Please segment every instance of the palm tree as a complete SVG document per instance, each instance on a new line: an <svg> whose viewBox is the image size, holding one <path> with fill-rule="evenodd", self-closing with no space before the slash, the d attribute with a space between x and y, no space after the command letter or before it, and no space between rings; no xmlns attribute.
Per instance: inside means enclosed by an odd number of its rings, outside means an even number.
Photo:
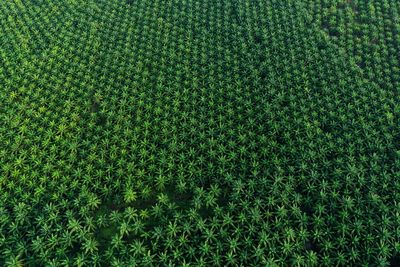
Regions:
<svg viewBox="0 0 400 267"><path fill-rule="evenodd" d="M129 189L126 189L124 195L124 199L126 203L131 203L135 201L136 201L137 197L137 193L131 188L127 188Z"/></svg>
<svg viewBox="0 0 400 267"><path fill-rule="evenodd" d="M20 255L15 255L13 254L8 256L5 262L5 266L10 267L22 267L24 265Z"/></svg>
<svg viewBox="0 0 400 267"><path fill-rule="evenodd" d="M86 254L91 254L95 253L98 249L99 244L97 240L96 240L92 237L86 237L83 243L83 247Z"/></svg>

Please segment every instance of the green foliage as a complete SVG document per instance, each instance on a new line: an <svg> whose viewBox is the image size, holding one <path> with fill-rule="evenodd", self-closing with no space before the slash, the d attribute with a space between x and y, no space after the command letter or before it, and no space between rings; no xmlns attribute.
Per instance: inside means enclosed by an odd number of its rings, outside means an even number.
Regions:
<svg viewBox="0 0 400 267"><path fill-rule="evenodd" d="M399 1L379 0L240 0L236 1L184 0L123 0L33 0L29 1L0 1L0 266L368 266L400 266L400 98L400 50Z"/></svg>

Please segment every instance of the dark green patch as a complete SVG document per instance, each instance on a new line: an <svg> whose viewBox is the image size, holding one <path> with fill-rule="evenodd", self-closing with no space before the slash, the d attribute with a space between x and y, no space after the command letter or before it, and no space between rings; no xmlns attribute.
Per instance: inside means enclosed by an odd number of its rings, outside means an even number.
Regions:
<svg viewBox="0 0 400 267"><path fill-rule="evenodd" d="M97 113L98 112L100 108L100 104L98 100L94 99L93 99L90 107L90 111L93 113Z"/></svg>
<svg viewBox="0 0 400 267"><path fill-rule="evenodd" d="M361 59L360 61L355 64L361 69L364 70L366 68L366 64L364 59Z"/></svg>
<svg viewBox="0 0 400 267"><path fill-rule="evenodd" d="M263 42L263 38L261 34L255 33L254 36L254 42L257 44L262 44Z"/></svg>
<svg viewBox="0 0 400 267"><path fill-rule="evenodd" d="M96 121L97 125L105 125L107 122L107 117L103 114L99 113L98 112Z"/></svg>
<svg viewBox="0 0 400 267"><path fill-rule="evenodd" d="M260 73L260 77L262 80L266 80L267 76L267 72L268 73L266 69L262 69Z"/></svg>
<svg viewBox="0 0 400 267"><path fill-rule="evenodd" d="M222 194L219 198L218 196L217 203L219 207L223 207L227 206L229 202L229 198L227 196L223 195Z"/></svg>
<svg viewBox="0 0 400 267"><path fill-rule="evenodd" d="M328 123L322 123L320 127L323 132L326 133L332 133L333 129L332 125Z"/></svg>
<svg viewBox="0 0 400 267"><path fill-rule="evenodd" d="M112 239L118 232L118 228L115 222L107 226L101 227L95 232L95 238L99 243L100 248L107 248L110 243Z"/></svg>
<svg viewBox="0 0 400 267"><path fill-rule="evenodd" d="M320 249L318 245L313 241L311 240L307 240L305 243L304 248L308 251L313 251L317 253L319 253Z"/></svg>
<svg viewBox="0 0 400 267"><path fill-rule="evenodd" d="M177 193L169 192L169 195L172 200L180 209L184 209L189 207L193 198L193 195L188 193Z"/></svg>
<svg viewBox="0 0 400 267"><path fill-rule="evenodd" d="M126 205L129 206L136 208L134 209L142 210L152 208L157 202L157 200L155 196L154 195L150 198L145 200L144 199L140 199L136 201L130 205Z"/></svg>
<svg viewBox="0 0 400 267"><path fill-rule="evenodd" d="M212 208L210 207L206 207L204 206L200 208L198 212L200 216L204 219L210 218L212 217L214 213Z"/></svg>
<svg viewBox="0 0 400 267"><path fill-rule="evenodd" d="M231 13L232 16L236 22L236 23L241 24L242 22L242 18L238 10L238 7L236 2L235 0L232 4Z"/></svg>

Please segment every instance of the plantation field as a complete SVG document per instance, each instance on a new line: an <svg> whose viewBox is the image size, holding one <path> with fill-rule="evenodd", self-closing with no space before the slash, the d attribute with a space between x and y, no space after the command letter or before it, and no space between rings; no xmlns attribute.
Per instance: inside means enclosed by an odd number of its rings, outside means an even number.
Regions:
<svg viewBox="0 0 400 267"><path fill-rule="evenodd" d="M388 0L0 0L0 266L362 266L400 266L400 1Z"/></svg>

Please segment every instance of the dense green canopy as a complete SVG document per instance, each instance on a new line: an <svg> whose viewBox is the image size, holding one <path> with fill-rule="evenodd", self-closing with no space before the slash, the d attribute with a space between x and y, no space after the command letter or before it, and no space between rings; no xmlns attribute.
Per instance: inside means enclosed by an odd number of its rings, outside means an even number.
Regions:
<svg viewBox="0 0 400 267"><path fill-rule="evenodd" d="M400 1L394 0L26 0L0 1L0 266L350 266L400 266Z"/></svg>

